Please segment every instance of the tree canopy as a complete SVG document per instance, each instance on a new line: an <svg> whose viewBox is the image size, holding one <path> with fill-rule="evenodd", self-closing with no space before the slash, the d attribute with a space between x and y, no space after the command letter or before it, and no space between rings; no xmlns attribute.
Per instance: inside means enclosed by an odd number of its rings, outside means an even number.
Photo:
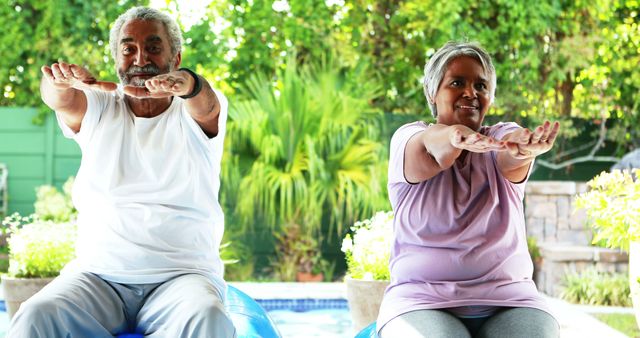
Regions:
<svg viewBox="0 0 640 338"><path fill-rule="evenodd" d="M599 120L614 118L620 121L606 136L633 147L640 146L636 125L640 122L640 98L636 94L640 88L640 29L638 17L640 2L633 0L558 1L546 0L534 4L520 0L455 0L444 2L432 0L323 0L224 0L207 3L188 27L184 25L186 16L185 3L181 1L154 2L154 6L167 9L182 22L185 33L184 64L196 68L229 94L243 95L242 88L251 75L259 71L274 74L293 53L301 63L317 60L328 53L337 54L344 65L355 65L363 59L372 65L370 80L378 82L384 89L372 103L388 113L428 114L420 83L425 60L447 40L478 40L494 57L498 78L497 101L492 113L511 119L532 119L576 117ZM0 17L5 24L0 39L3 58L0 70L3 92L0 101L1 106L42 106L37 92L41 65L63 60L86 65L102 78L116 79L107 44L109 26L121 12L134 5L146 5L148 1L57 1L49 0L11 1L0 9ZM566 136L572 136L570 128L565 128Z"/></svg>

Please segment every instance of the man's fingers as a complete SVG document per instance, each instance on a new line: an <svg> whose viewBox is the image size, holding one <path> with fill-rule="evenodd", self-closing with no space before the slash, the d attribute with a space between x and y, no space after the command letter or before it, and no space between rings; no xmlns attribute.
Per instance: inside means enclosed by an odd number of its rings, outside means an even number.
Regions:
<svg viewBox="0 0 640 338"><path fill-rule="evenodd" d="M66 80L66 79L60 69L59 65L56 63L54 63L51 67L54 79L62 81Z"/></svg>
<svg viewBox="0 0 640 338"><path fill-rule="evenodd" d="M70 64L69 67L70 71L74 77L86 83L91 82L95 82L96 79L85 69L82 67L74 64Z"/></svg>
<svg viewBox="0 0 640 338"><path fill-rule="evenodd" d="M74 78L74 74L72 73L70 69L69 64L62 62L60 62L59 65L60 70L64 77L68 79L70 79Z"/></svg>
<svg viewBox="0 0 640 338"><path fill-rule="evenodd" d="M53 80L54 78L51 67L46 66L42 66L41 69L41 71L45 77L49 80Z"/></svg>
<svg viewBox="0 0 640 338"><path fill-rule="evenodd" d="M128 85L123 88L124 93L130 96L140 98L146 97L150 97L150 95L149 90L145 87L141 87Z"/></svg>
<svg viewBox="0 0 640 338"><path fill-rule="evenodd" d="M141 87L128 85L124 87L124 93L130 96L138 98L159 98L173 96L174 94L170 92L160 91L151 91L146 87Z"/></svg>
<svg viewBox="0 0 640 338"><path fill-rule="evenodd" d="M104 91L113 91L117 89L117 84L113 82L103 81L97 81L93 78L93 82L89 84L88 83L89 87Z"/></svg>

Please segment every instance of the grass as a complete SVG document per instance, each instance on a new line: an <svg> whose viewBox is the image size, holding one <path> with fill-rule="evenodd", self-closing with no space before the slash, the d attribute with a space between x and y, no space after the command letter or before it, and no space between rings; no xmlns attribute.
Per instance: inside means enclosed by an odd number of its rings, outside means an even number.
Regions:
<svg viewBox="0 0 640 338"><path fill-rule="evenodd" d="M638 327L635 316L634 314L629 314L613 313L611 314L591 314L595 317L609 326L625 334L630 337L635 338L640 338L640 330Z"/></svg>

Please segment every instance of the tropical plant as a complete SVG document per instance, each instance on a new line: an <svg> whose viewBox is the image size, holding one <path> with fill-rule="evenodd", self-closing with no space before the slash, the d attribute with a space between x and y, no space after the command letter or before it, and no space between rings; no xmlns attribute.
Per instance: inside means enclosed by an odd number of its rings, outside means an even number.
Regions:
<svg viewBox="0 0 640 338"><path fill-rule="evenodd" d="M589 191L579 195L576 199L576 207L585 209L588 219L594 230L593 243L603 243L606 247L623 249L628 252L630 241L640 241L640 177L640 169L635 169L633 174L627 170L614 170L610 172L603 172L588 182Z"/></svg>
<svg viewBox="0 0 640 338"><path fill-rule="evenodd" d="M393 233L393 211L379 211L372 218L356 222L351 228L352 233L345 236L342 243L342 250L346 256L348 276L354 279L373 280L390 280L389 263Z"/></svg>
<svg viewBox="0 0 640 338"><path fill-rule="evenodd" d="M295 58L290 58L284 69L277 72L274 78L258 73L247 82L245 90L250 98L231 105L228 131L230 160L237 165L232 170L242 174L237 191L236 211L243 223L249 225L262 218L276 233L291 224L298 224L302 233L319 235L324 215L338 233L343 223L367 213L380 204L387 203L379 181L385 174L378 172L380 162L384 162L384 150L377 138L376 118L381 115L368 105L378 90L367 81L365 68L343 69L335 60L328 58L318 65L297 66ZM223 176L234 176L228 170Z"/></svg>

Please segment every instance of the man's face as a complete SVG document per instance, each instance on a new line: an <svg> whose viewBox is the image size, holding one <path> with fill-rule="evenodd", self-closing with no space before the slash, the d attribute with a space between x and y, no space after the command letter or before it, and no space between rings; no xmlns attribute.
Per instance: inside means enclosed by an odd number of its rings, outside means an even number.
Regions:
<svg viewBox="0 0 640 338"><path fill-rule="evenodd" d="M480 62L471 57L466 56L462 56L454 59L450 62L434 99L437 109L437 122L447 125L462 124L474 130L478 130L491 103L491 93L490 82Z"/></svg>
<svg viewBox="0 0 640 338"><path fill-rule="evenodd" d="M118 75L122 84L125 85L144 86L144 82L155 75L167 73L174 70L179 65L179 54L173 57L167 33L163 24L160 22L152 20L141 20L137 19L128 22L121 28L116 64Z"/></svg>

